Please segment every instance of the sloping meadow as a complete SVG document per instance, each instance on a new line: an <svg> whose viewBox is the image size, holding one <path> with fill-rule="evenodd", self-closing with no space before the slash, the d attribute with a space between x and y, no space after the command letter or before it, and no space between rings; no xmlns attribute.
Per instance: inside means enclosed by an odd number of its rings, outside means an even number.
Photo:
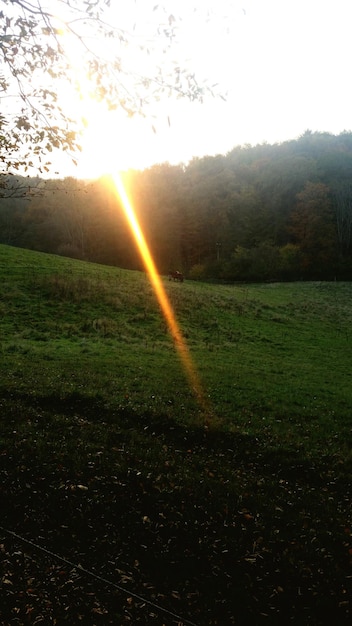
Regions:
<svg viewBox="0 0 352 626"><path fill-rule="evenodd" d="M324 624L329 618L337 624L350 623L352 583L351 489L352 398L351 381L351 285L347 283L318 283L215 285L194 282L174 283L161 279L188 347L199 389L190 381L146 274L0 246L0 385L1 429L0 434L2 582L5 593L0 623L171 624Z"/></svg>

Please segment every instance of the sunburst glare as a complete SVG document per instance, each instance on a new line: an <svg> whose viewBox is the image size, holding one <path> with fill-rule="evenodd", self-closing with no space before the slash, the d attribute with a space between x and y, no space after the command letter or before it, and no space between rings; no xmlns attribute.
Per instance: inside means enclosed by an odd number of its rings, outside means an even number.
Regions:
<svg viewBox="0 0 352 626"><path fill-rule="evenodd" d="M117 173L109 173L111 187L121 205L134 238L162 313L165 319L176 350L179 356L191 388L201 408L208 414L209 410L207 399L200 381L199 374L191 356L189 349L176 318L175 314L164 287L150 250L132 204L129 198L121 175L117 168ZM105 172L112 168L107 165L113 160L116 165L116 156L115 146L111 147L110 140L111 133L104 125L104 118L109 124L111 120L103 103L97 102L91 92L88 78L81 70L78 58L76 62L71 64L80 95L80 114L86 125L85 134L91 149L87 150L90 160L95 161L94 155L99 145L99 153L102 157ZM72 37L65 32L66 49L73 51ZM97 139L96 132L97 128L99 131Z"/></svg>
<svg viewBox="0 0 352 626"><path fill-rule="evenodd" d="M200 380L199 374L196 368L185 340L166 292L154 261L146 240L130 200L127 193L120 173L111 175L111 185L121 203L123 209L137 245L149 278L153 288L161 310L166 321L176 349L180 358L188 379L190 385L199 403L203 409L208 411L208 404Z"/></svg>

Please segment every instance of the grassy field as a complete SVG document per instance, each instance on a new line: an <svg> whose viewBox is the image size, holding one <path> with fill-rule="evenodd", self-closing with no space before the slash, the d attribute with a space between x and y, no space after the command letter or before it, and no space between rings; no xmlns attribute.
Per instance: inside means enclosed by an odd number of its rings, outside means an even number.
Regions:
<svg viewBox="0 0 352 626"><path fill-rule="evenodd" d="M163 282L190 352L204 394L201 402L189 382L146 275L8 247L0 246L0 436L2 588L4 596L0 610L0 624L149 624L246 625L351 623L352 571L351 489L352 399L351 370L352 342L352 285L348 283L255 284L234 286Z"/></svg>

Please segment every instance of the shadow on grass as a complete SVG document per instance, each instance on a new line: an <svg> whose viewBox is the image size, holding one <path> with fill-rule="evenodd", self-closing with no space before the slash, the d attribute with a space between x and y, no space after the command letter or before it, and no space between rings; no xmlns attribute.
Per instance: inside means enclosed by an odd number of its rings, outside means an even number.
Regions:
<svg viewBox="0 0 352 626"><path fill-rule="evenodd" d="M112 410L104 406L103 400L74 394L65 398L50 396L42 398L4 393L1 400L3 433L1 444L1 525L78 565L71 568L4 532L1 541L4 596L2 624L20 623L125 624L177 624L177 619L132 597L134 592L195 624L300 624L350 623L352 539L351 541L349 478L328 459L306 459L295 451L268 445L264 438L197 427L186 428L166 416L149 413L138 414L130 409ZM126 588L126 595L81 573L79 565Z"/></svg>

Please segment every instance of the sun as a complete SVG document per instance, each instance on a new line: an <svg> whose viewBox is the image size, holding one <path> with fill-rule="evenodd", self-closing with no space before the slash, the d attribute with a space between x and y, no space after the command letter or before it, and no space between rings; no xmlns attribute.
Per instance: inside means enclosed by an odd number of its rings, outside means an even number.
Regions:
<svg viewBox="0 0 352 626"><path fill-rule="evenodd" d="M62 29L63 46L70 64L70 77L61 85L59 100L65 103L65 109L69 118L74 120L80 136L81 152L74 156L78 166L56 167L71 176L87 179L95 179L117 169L125 171L129 169L143 170L156 164L167 163L175 165L184 164L195 156L200 156L206 153L206 146L213 124L209 125L209 109L201 102L189 102L187 98L183 99L165 89L165 94L153 97L153 93L145 98L141 94L142 104L136 93L136 106L140 113L130 116L121 106L114 110L109 109L108 103L98 99L87 71L84 54L79 42L68 29ZM147 55L135 54L135 47L124 51L127 70L127 81L129 67L133 76L136 72L147 76L153 73L153 64L162 62L162 51L155 51L151 60ZM105 46L112 45L104 41L99 51L109 58L110 49ZM59 156L60 165L63 158Z"/></svg>
<svg viewBox="0 0 352 626"><path fill-rule="evenodd" d="M200 104L194 104L194 110L190 120L189 103L171 97L144 105L140 113L130 117L122 108L110 109L108 103L97 99L92 88L92 84L85 72L84 65L77 51L77 43L68 33L65 37L65 47L70 58L72 75L70 82L64 82L59 85L60 101L65 102L68 117L73 120L79 135L80 150L75 156L76 167L66 161L66 167L62 155L58 155L58 164L56 169L63 171L67 175L82 179L96 179L113 171L141 170L151 167L155 164L167 163L178 165L185 162L184 155L188 153L189 161L192 157L192 147L198 143L203 149L205 124Z"/></svg>
<svg viewBox="0 0 352 626"><path fill-rule="evenodd" d="M66 54L70 61L70 76L68 81L62 80L58 85L59 97L60 101L65 102L65 108L79 135L80 152L75 155L76 168L72 172L72 166L68 175L73 175L78 178L95 179L112 171L132 169L143 169L159 159L155 151L157 143L153 140L153 125L151 120L154 115L153 107L146 107L141 116L129 116L121 107L114 110L110 108L108 103L98 98L94 92L91 81L86 71L81 49L79 43L71 33L64 30L62 34Z"/></svg>
<svg viewBox="0 0 352 626"><path fill-rule="evenodd" d="M151 134L143 120L131 120L121 112L115 111L109 111L104 103L98 103L91 100L85 105L86 110L84 118L85 127L82 134L81 145L81 150L77 160L77 170L80 177L89 178L96 178L117 170L142 169L151 166L155 158L152 149L152 139Z"/></svg>
<svg viewBox="0 0 352 626"><path fill-rule="evenodd" d="M77 159L77 173L78 177L91 179L98 178L109 173L115 169L124 169L129 166L127 159L124 159L125 154L123 148L125 141L121 136L123 131L118 132L119 122L114 115L106 109L102 103L97 103L91 100L86 107L89 110L85 112L84 121L84 128L81 138L81 151Z"/></svg>

